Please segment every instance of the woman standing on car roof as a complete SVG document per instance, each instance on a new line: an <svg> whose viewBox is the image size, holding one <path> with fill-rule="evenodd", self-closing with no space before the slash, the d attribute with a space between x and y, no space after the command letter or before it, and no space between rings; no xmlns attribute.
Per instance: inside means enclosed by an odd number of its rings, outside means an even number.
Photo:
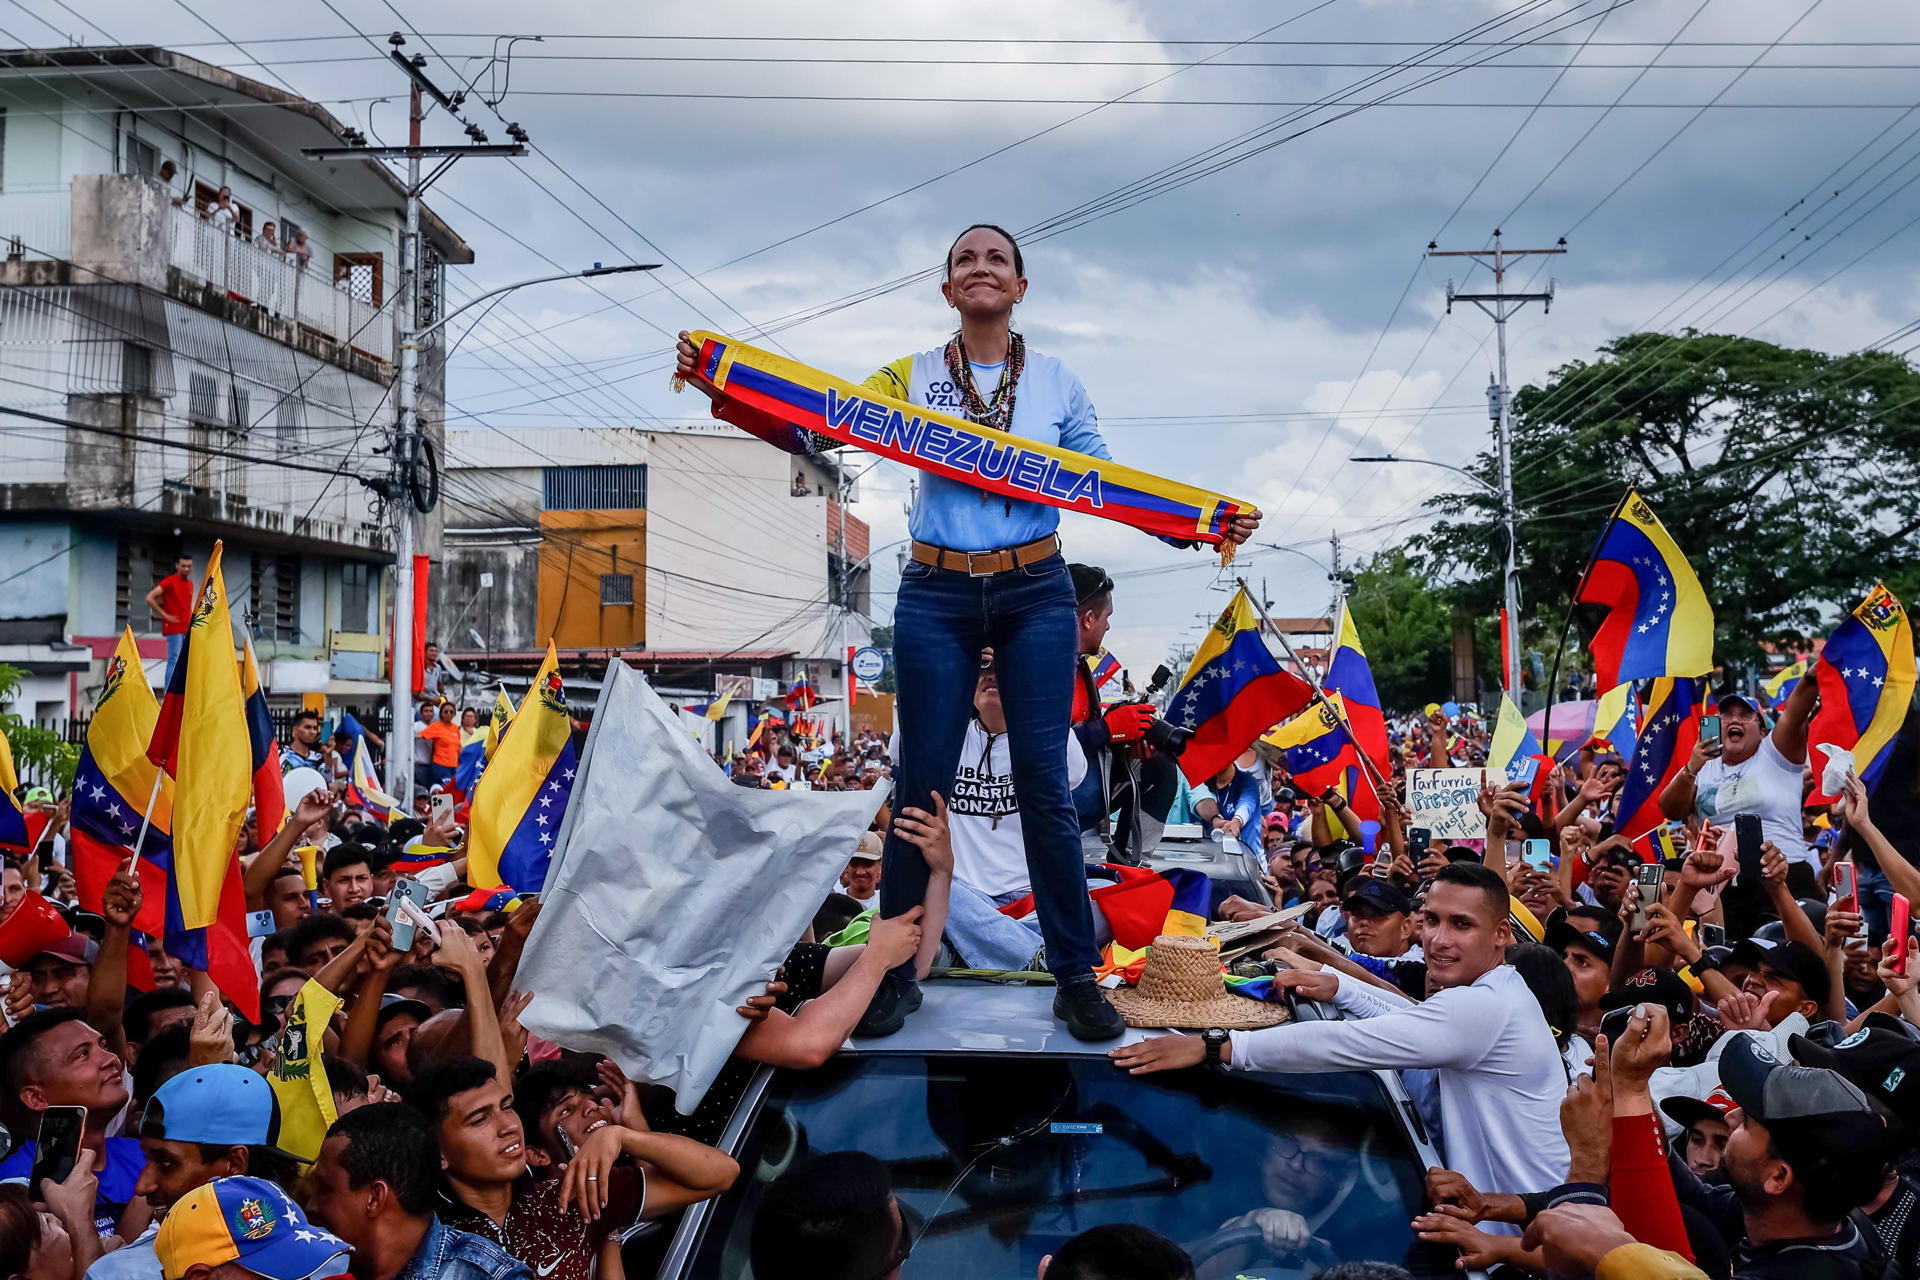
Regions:
<svg viewBox="0 0 1920 1280"><path fill-rule="evenodd" d="M988 493L937 475L923 473L910 519L912 558L902 575L894 626L902 749L899 771L900 804L934 811L933 794L948 795L971 710L982 648L994 650L1006 712L1016 794L1023 817L1025 848L1051 970L1059 986L1053 1010L1080 1039L1115 1038L1125 1027L1092 982L1096 952L1076 815L1059 744L1068 732L1077 649L1076 595L1059 545L1057 508ZM920 406L959 414L980 425L1105 459L1110 457L1085 387L1059 360L1031 350L1010 322L1027 289L1023 257L1011 233L978 223L965 229L949 248L941 294L958 315L958 330L943 346L893 361L865 380L867 389ZM881 886L881 916L896 917L920 903L928 871L918 851L890 830L886 839ZM802 454L826 445L810 433L794 430L694 380L714 400L714 415ZM857 1034L891 1035L921 1000L910 973L900 970L883 982ZM1236 545L1251 535L1261 518L1254 512L1234 518L1225 538ZM678 345L678 375L690 381L698 353L684 332Z"/></svg>

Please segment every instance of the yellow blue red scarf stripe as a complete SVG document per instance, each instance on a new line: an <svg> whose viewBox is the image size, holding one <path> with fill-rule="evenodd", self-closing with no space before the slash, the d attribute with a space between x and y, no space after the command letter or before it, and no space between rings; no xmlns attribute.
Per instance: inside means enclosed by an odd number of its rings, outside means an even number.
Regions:
<svg viewBox="0 0 1920 1280"><path fill-rule="evenodd" d="M1852 751L1856 773L1870 793L1879 782L1911 704L1916 684L1916 657L1910 621L1900 601L1881 583L1877 583L1862 603L1834 630L1814 667L1820 693L1820 707L1809 728L1809 744L1830 744ZM1839 797L1823 794L1818 785L1825 760L1815 760L1816 793L1808 803L1831 803Z"/></svg>
<svg viewBox="0 0 1920 1280"><path fill-rule="evenodd" d="M1609 612L1590 642L1600 689L1605 690L1624 682L1667 676L1702 676L1712 670L1713 612L1694 570L1638 491L1628 490L1603 529L1574 597L1579 602L1606 605Z"/></svg>
<svg viewBox="0 0 1920 1280"><path fill-rule="evenodd" d="M988 492L1114 520L1160 536L1220 546L1233 516L1252 509L1250 504L1093 457L1013 435L877 393L794 361L705 330L689 335L698 350L694 379L781 421L828 438Z"/></svg>

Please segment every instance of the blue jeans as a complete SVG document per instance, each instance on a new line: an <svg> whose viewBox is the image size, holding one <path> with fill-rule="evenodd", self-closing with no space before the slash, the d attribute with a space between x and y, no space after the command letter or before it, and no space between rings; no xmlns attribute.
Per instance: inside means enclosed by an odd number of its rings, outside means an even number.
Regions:
<svg viewBox="0 0 1920 1280"><path fill-rule="evenodd" d="M1869 938L1882 938L1890 932L1893 891L1890 883L1882 871L1862 865L1856 865L1856 887Z"/></svg>
<svg viewBox="0 0 1920 1280"><path fill-rule="evenodd" d="M170 686L174 670L184 649L188 637L184 634L170 634L165 636L167 658L163 688Z"/></svg>
<svg viewBox="0 0 1920 1280"><path fill-rule="evenodd" d="M1026 858L1050 969L1058 982L1090 981L1098 959L1075 807L1068 785L1066 744L1078 653L1075 595L1064 559L1057 555L1028 566L980 578L911 561L904 570L896 603L894 643L901 747L893 812L912 806L932 812L931 793L950 794L978 680L980 650L992 646L1007 731L1015 793L1021 814ZM922 903L928 875L920 850L890 829L884 848L879 914L891 919Z"/></svg>
<svg viewBox="0 0 1920 1280"><path fill-rule="evenodd" d="M1017 892L993 898L957 880L952 883L949 912L944 936L967 967L1011 971L1026 970L1043 940L1037 913L1016 920L1000 912L999 907L1026 896ZM1097 945L1111 940L1111 931L1102 915L1091 915Z"/></svg>

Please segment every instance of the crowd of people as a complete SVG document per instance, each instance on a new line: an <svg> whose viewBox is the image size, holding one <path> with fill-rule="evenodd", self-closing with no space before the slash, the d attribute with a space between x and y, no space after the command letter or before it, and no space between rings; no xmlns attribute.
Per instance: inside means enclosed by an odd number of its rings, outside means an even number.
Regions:
<svg viewBox="0 0 1920 1280"><path fill-rule="evenodd" d="M689 1113L606 1057L543 1040L520 1022L534 996L516 982L541 898L467 881L465 753L488 735L490 709L457 704L429 643L406 742L302 712L279 749L284 776L320 780L244 826L230 879L254 922L242 957L205 945L203 969L145 938L151 890L134 858L83 887L65 806L45 792L18 796L47 826L0 877L0 950L11 957L0 1040L0 1254L30 1280L322 1280L613 1280L651 1265L656 1221L760 1179L746 1247L755 1276L893 1280L926 1233L872 1153L829 1151L744 1173L723 1143L760 1068L818 1069L852 1038L884 1040L922 1010L921 984L940 968L1052 984L1052 1014L1075 1039L1108 1043L1115 1074L1398 1072L1414 1131L1440 1153L1407 1229L1458 1266L1606 1280L1882 1280L1920 1270L1920 961L1906 906L1920 895L1920 715L1912 713L1873 791L1849 774L1839 804L1816 804L1808 737L1817 684L1804 679L1774 707L1728 690L1691 756L1656 795L1665 824L1630 841L1617 828L1629 765L1602 739L1567 746L1530 777L1481 776L1482 837L1437 840L1410 804L1409 770L1486 766L1494 743L1484 718L1439 704L1390 723L1388 759L1332 789L1307 787L1260 745L1195 768L1192 738L1139 696L1108 701L1091 671L1114 611L1114 579L1062 556L1055 510L930 476L920 492L896 619L899 732L841 734L768 716L745 749L715 761L743 788L889 791L812 918L763 989L743 997L733 1055ZM972 226L952 243L942 292L961 320L948 346L886 365L864 389L1105 459L1092 404L1075 376L1007 326L1027 287L1019 246L1000 227ZM1168 823L1187 820L1254 863L1245 894L1172 901L1164 934L1134 956L1092 895L1134 879ZM1046 1280L1188 1280L1194 1259L1143 1225L1116 1222L1077 1234L1038 1265ZM683 333L677 372L714 400L714 414L796 453L819 447L812 431L728 397ZM1300 1258L1316 1224L1277 1201L1225 1224L1257 1235L1240 1253ZM363 747L413 767L415 814L380 813L358 784ZM190 559L148 597L167 633L171 678L196 599ZM1402 1280L1407 1254L1318 1265L1319 1280ZM1229 924L1264 940L1228 974L1201 930ZM1258 529L1260 513L1236 507L1202 532L1228 548ZM1238 1273L1229 1254L1203 1263L1205 1280Z"/></svg>

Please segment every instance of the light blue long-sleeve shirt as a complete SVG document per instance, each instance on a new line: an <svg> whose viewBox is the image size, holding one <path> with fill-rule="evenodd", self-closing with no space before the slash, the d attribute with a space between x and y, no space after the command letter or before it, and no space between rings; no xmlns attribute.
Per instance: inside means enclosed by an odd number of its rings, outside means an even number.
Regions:
<svg viewBox="0 0 1920 1280"><path fill-rule="evenodd" d="M1043 504L992 494L935 474L923 472L909 530L914 539L940 547L964 551L984 551L1022 545L1057 532L1060 510ZM1016 390L1011 432L1016 435L1110 461L1112 456L1100 432L1094 407L1081 381L1056 358L1029 350ZM958 415L962 413L959 394L945 371L943 351L937 350L897 361L875 374L867 385L920 405ZM1003 374L1004 363L971 365L974 385L989 398Z"/></svg>

